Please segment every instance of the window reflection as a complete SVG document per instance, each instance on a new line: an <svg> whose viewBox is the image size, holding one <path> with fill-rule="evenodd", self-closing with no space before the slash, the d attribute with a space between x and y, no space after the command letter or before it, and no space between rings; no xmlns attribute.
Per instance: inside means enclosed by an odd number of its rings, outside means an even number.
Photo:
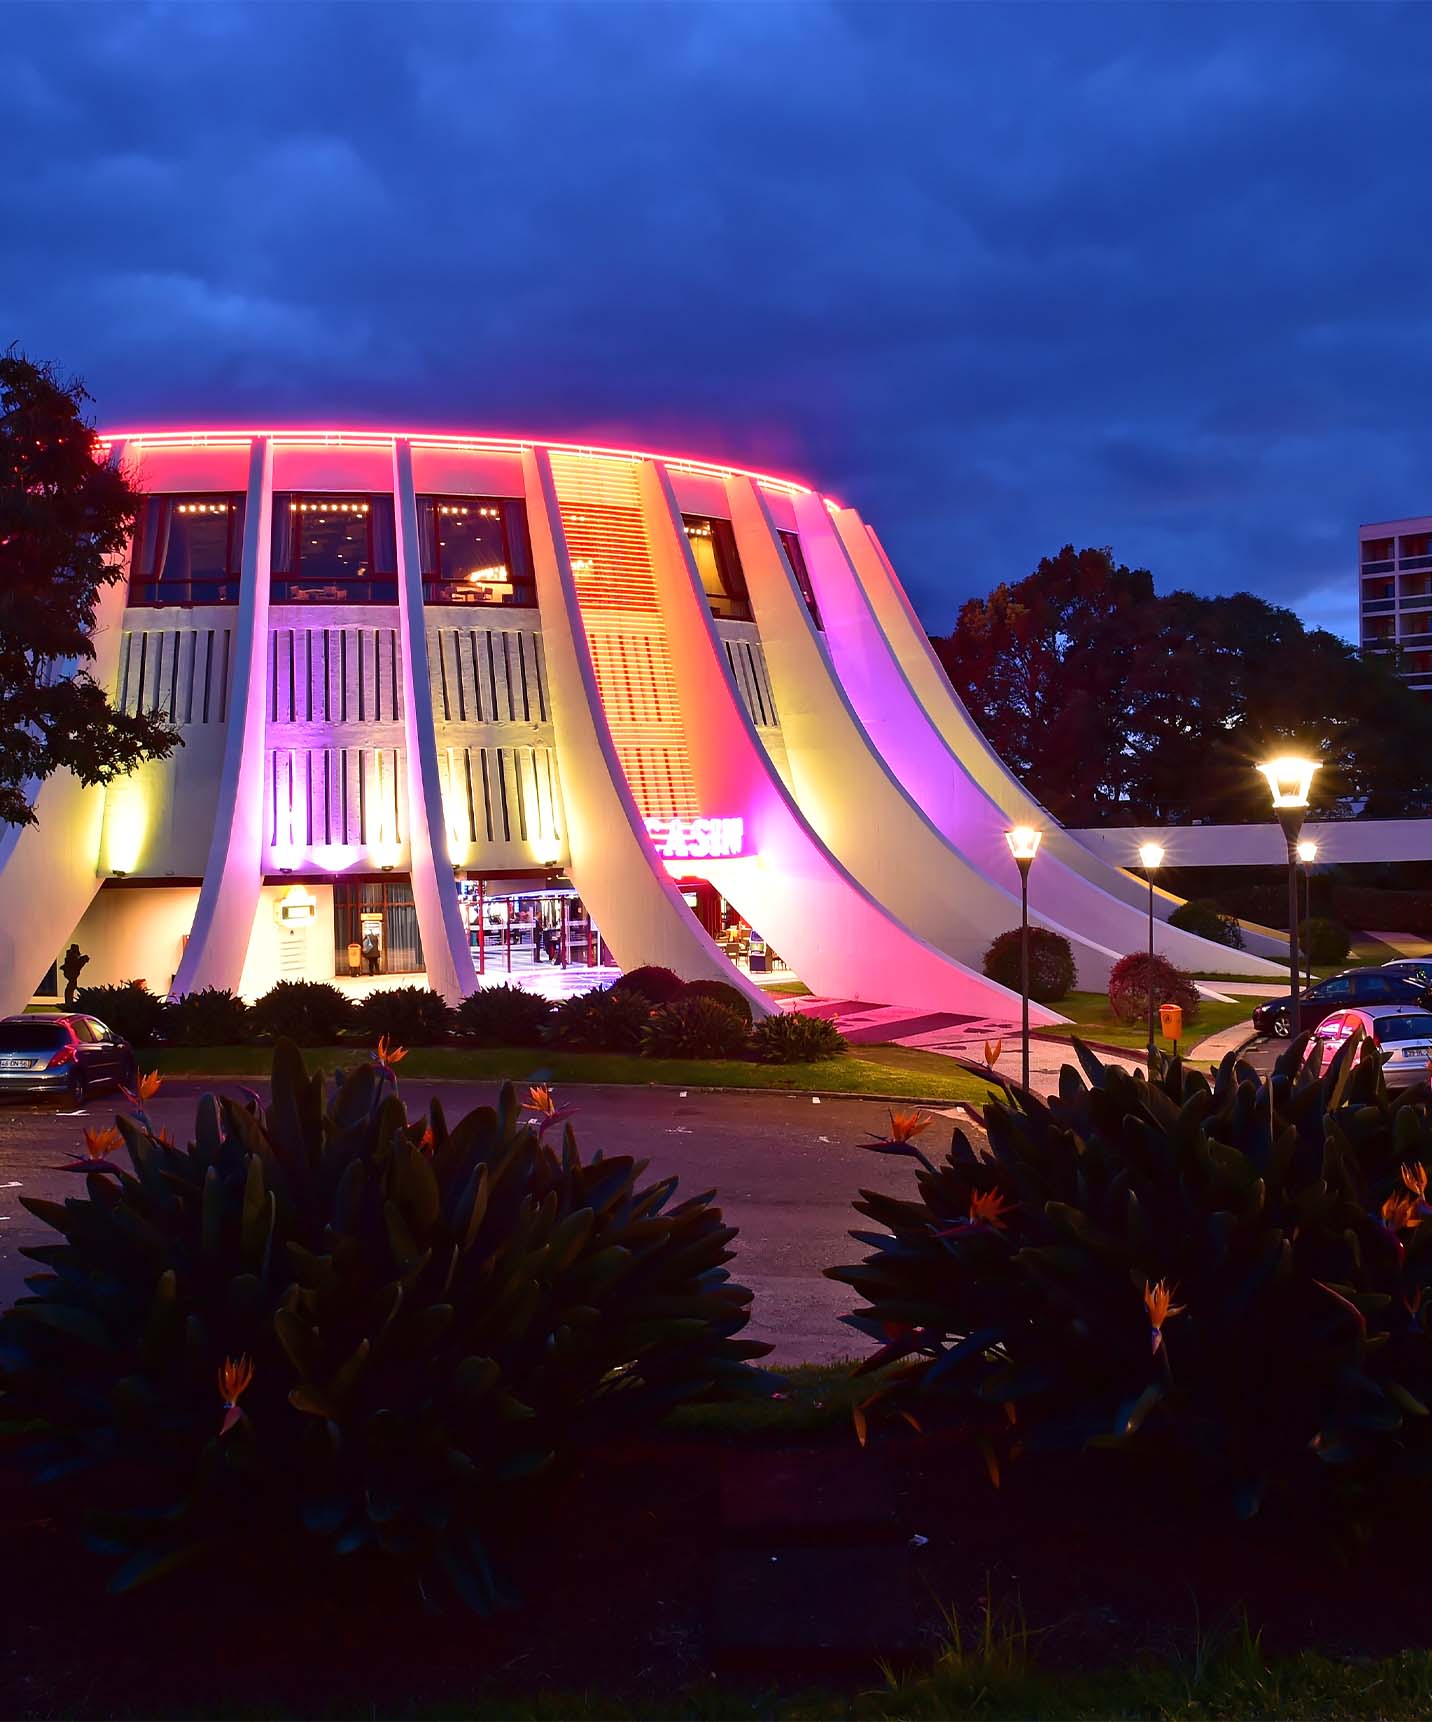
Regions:
<svg viewBox="0 0 1432 1722"><path fill-rule="evenodd" d="M418 520L425 604L534 606L536 599L524 504L514 499L467 497L419 497Z"/></svg>
<svg viewBox="0 0 1432 1722"><path fill-rule="evenodd" d="M130 590L131 605L236 605L242 555L244 496L213 494L146 498L134 543Z"/></svg>
<svg viewBox="0 0 1432 1722"><path fill-rule="evenodd" d="M713 616L725 619L749 620L751 615L746 585L735 543L734 532L728 520L683 514L683 521L695 564Z"/></svg>
<svg viewBox="0 0 1432 1722"><path fill-rule="evenodd" d="M778 535L799 588L803 595L812 620L817 628L823 627L811 580L797 533L793 531L779 530Z"/></svg>
<svg viewBox="0 0 1432 1722"><path fill-rule="evenodd" d="M342 495L278 494L273 503L272 594L274 602L395 604L397 600L397 562L393 503L391 495Z"/></svg>

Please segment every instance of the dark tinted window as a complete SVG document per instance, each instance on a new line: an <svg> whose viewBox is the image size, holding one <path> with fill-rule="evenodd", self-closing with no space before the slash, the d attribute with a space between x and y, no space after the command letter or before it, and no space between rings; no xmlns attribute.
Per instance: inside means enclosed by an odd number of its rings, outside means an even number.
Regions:
<svg viewBox="0 0 1432 1722"><path fill-rule="evenodd" d="M40 1022L28 1023L0 1023L0 1051L40 1051L58 1048L68 1043L69 1038L65 1030L59 1025Z"/></svg>
<svg viewBox="0 0 1432 1722"><path fill-rule="evenodd" d="M809 612L816 627L821 628L822 624L812 585L797 533L781 530L778 535L798 585L805 599Z"/></svg>
<svg viewBox="0 0 1432 1722"><path fill-rule="evenodd" d="M244 498L241 494L192 496L150 497L145 501L135 541L129 602L138 605L237 604L243 540Z"/></svg>
<svg viewBox="0 0 1432 1722"><path fill-rule="evenodd" d="M511 499L464 497L423 497L418 499L420 554L426 604L534 606L536 599L524 503Z"/></svg>
<svg viewBox="0 0 1432 1722"><path fill-rule="evenodd" d="M727 619L750 620L750 607L744 575L737 552L733 530L728 520L685 515L683 521L698 573L713 616Z"/></svg>
<svg viewBox="0 0 1432 1722"><path fill-rule="evenodd" d="M279 494L273 500L272 599L277 602L396 604L397 598L397 565L393 502L391 496Z"/></svg>
<svg viewBox="0 0 1432 1722"><path fill-rule="evenodd" d="M1353 996L1352 980L1348 977L1337 977L1316 985L1311 994L1320 1001L1347 1000Z"/></svg>
<svg viewBox="0 0 1432 1722"><path fill-rule="evenodd" d="M1422 1014L1408 1014L1378 1021L1375 1025L1376 1039L1385 1044L1397 1041L1432 1039L1432 1015Z"/></svg>
<svg viewBox="0 0 1432 1722"><path fill-rule="evenodd" d="M1353 996L1362 1001L1387 1000L1404 993L1405 984L1391 977L1369 974L1352 977Z"/></svg>

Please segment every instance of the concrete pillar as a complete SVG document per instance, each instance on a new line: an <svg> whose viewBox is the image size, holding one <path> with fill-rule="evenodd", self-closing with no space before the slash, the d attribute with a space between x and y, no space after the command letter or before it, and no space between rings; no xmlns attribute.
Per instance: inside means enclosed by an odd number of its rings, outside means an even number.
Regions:
<svg viewBox="0 0 1432 1722"><path fill-rule="evenodd" d="M170 993L175 997L212 987L238 990L263 881L266 735L266 669L268 659L272 529L272 449L269 437L257 437L250 449L239 598L225 743L216 816L192 930Z"/></svg>
<svg viewBox="0 0 1432 1722"><path fill-rule="evenodd" d="M476 989L477 982L454 875L447 851L447 826L443 807L429 675L419 534L410 440L399 436L394 442L394 497L397 533L399 626L402 669L410 874L429 987L454 1004Z"/></svg>

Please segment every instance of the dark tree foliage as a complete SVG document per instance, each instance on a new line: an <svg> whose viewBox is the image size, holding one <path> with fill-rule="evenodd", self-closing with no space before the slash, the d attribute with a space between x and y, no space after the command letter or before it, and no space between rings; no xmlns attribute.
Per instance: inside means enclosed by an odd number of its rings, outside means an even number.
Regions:
<svg viewBox="0 0 1432 1722"><path fill-rule="evenodd" d="M66 768L87 784L103 783L173 749L178 737L158 718L117 713L85 668L94 655L90 640L100 588L122 577L122 560L141 499L121 470L103 462L83 410L90 397L79 382L62 382L52 367L35 364L13 350L0 354L0 824L33 824L30 785Z"/></svg>
<svg viewBox="0 0 1432 1722"><path fill-rule="evenodd" d="M1267 818L1266 787L1252 768L1258 760L1294 745L1326 762L1314 782L1315 812L1360 799L1366 816L1416 815L1432 804L1432 706L1408 689L1387 659L1367 657L1325 630L1307 630L1294 614L1247 593L1209 599L1185 592L1156 595L1150 572L1116 563L1110 550L1067 546L1026 578L963 605L953 634L933 642L952 683L994 748L1055 817L1077 826L1119 817L1160 822Z"/></svg>

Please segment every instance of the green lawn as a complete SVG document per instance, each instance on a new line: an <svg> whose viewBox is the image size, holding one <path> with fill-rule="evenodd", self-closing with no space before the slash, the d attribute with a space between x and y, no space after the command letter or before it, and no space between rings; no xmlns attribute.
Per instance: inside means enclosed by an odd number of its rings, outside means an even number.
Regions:
<svg viewBox="0 0 1432 1722"><path fill-rule="evenodd" d="M1076 1036L1132 1049L1144 1049L1147 1039L1146 1024L1142 1021L1132 1024L1120 1022L1113 1014L1104 993L1072 993L1052 1006L1071 1019L1071 1024L1038 1031L1042 1034ZM1205 999L1201 1001L1197 1021L1187 1025L1181 1049L1186 1050L1198 1041L1221 1030L1249 1019L1256 1000L1248 999L1225 1004ZM1158 1043L1163 1050L1170 1050L1161 1037Z"/></svg>
<svg viewBox="0 0 1432 1722"><path fill-rule="evenodd" d="M882 1095L914 1100L981 1103L990 1086L941 1055L895 1046L867 1046L815 1064L767 1065L735 1060L679 1060L541 1049L520 1050L443 1047L412 1048L398 1070L402 1078L535 1081L732 1088ZM209 1048L159 1048L140 1051L140 1066L173 1075L265 1076L270 1068L271 1049L262 1045ZM365 1048L325 1047L305 1052L308 1065L329 1071L370 1056Z"/></svg>

